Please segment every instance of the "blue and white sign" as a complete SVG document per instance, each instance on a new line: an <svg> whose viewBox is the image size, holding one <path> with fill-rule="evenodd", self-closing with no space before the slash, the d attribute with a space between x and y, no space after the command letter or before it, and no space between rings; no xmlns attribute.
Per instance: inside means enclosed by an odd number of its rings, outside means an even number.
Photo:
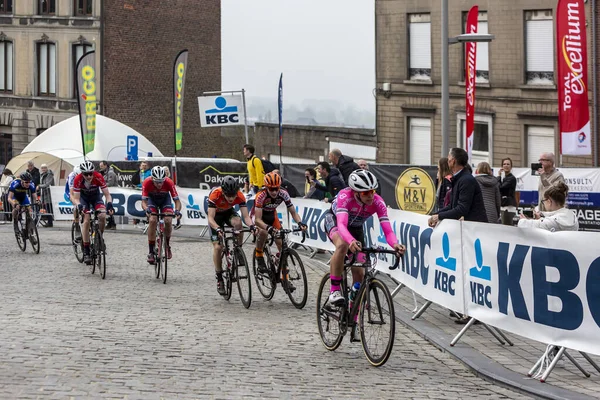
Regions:
<svg viewBox="0 0 600 400"><path fill-rule="evenodd" d="M127 138L127 160L132 161L137 161L138 159L138 136L136 135L128 135Z"/></svg>
<svg viewBox="0 0 600 400"><path fill-rule="evenodd" d="M198 97L198 101L200 113L200 121L202 127L244 125L244 113L243 100L241 95L230 95L226 96L208 96Z"/></svg>

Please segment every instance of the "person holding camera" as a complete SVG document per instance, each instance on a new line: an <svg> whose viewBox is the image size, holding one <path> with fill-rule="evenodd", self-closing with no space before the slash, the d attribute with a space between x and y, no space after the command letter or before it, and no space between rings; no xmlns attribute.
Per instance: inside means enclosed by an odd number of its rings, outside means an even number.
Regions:
<svg viewBox="0 0 600 400"><path fill-rule="evenodd" d="M530 219L521 213L518 226L524 228L538 228L547 230L552 232L559 231L577 231L579 228L578 218L572 211L565 207L566 201L568 194L568 186L563 182L560 182L548 188L545 192L542 202L545 206L545 210L539 219Z"/></svg>
<svg viewBox="0 0 600 400"><path fill-rule="evenodd" d="M543 201L546 192L549 188L558 184L559 183L564 183L564 177L562 173L555 168L555 157L553 153L549 152L550 153L543 153L540 157L538 166L542 166L536 171L539 175L538 196L538 205L539 211L545 211L546 207Z"/></svg>

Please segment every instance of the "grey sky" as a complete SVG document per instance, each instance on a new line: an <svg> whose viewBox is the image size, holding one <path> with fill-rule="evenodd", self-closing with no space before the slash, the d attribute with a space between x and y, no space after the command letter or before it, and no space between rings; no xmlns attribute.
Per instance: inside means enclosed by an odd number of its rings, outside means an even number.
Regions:
<svg viewBox="0 0 600 400"><path fill-rule="evenodd" d="M272 97L276 103L279 74L283 71L284 89L284 107L294 104L301 105L305 99L328 99L341 101L346 105L353 104L359 108L374 112L375 104L372 92L375 84L374 33L374 0L222 0L222 90L247 89L247 96Z"/></svg>

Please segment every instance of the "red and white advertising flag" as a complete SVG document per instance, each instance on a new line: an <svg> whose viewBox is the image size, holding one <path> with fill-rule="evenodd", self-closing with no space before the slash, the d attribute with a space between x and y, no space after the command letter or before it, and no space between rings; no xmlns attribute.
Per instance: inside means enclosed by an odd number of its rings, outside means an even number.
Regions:
<svg viewBox="0 0 600 400"><path fill-rule="evenodd" d="M476 42L467 42L466 45L465 70L466 102L466 148L470 163L472 154L474 127L475 105L476 62ZM478 6L474 5L468 12L466 24L466 34L472 34L477 33L478 21Z"/></svg>
<svg viewBox="0 0 600 400"><path fill-rule="evenodd" d="M584 0L558 0L556 21L557 27L557 46L559 121L561 154L568 155L592 155L591 145L590 122L588 101L587 76L587 55L585 13Z"/></svg>

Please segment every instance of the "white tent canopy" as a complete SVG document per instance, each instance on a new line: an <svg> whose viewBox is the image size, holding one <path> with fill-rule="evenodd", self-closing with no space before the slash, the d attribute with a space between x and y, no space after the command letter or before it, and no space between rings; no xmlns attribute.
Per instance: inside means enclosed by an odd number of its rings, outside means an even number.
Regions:
<svg viewBox="0 0 600 400"><path fill-rule="evenodd" d="M6 167L16 174L25 169L29 160L33 160L37 168L44 162L55 174L55 180L58 185L59 170L63 170L67 173L71 171L73 167L80 164L84 159L82 149L82 140L79 116L77 115L60 122L46 130L25 147L21 154L11 159ZM162 153L145 137L133 129L117 121L97 114L96 127L95 146L93 151L87 154L87 159L97 161L124 161L127 156L127 136L138 136L138 154L140 158L147 157L149 152L154 156L162 157Z"/></svg>

